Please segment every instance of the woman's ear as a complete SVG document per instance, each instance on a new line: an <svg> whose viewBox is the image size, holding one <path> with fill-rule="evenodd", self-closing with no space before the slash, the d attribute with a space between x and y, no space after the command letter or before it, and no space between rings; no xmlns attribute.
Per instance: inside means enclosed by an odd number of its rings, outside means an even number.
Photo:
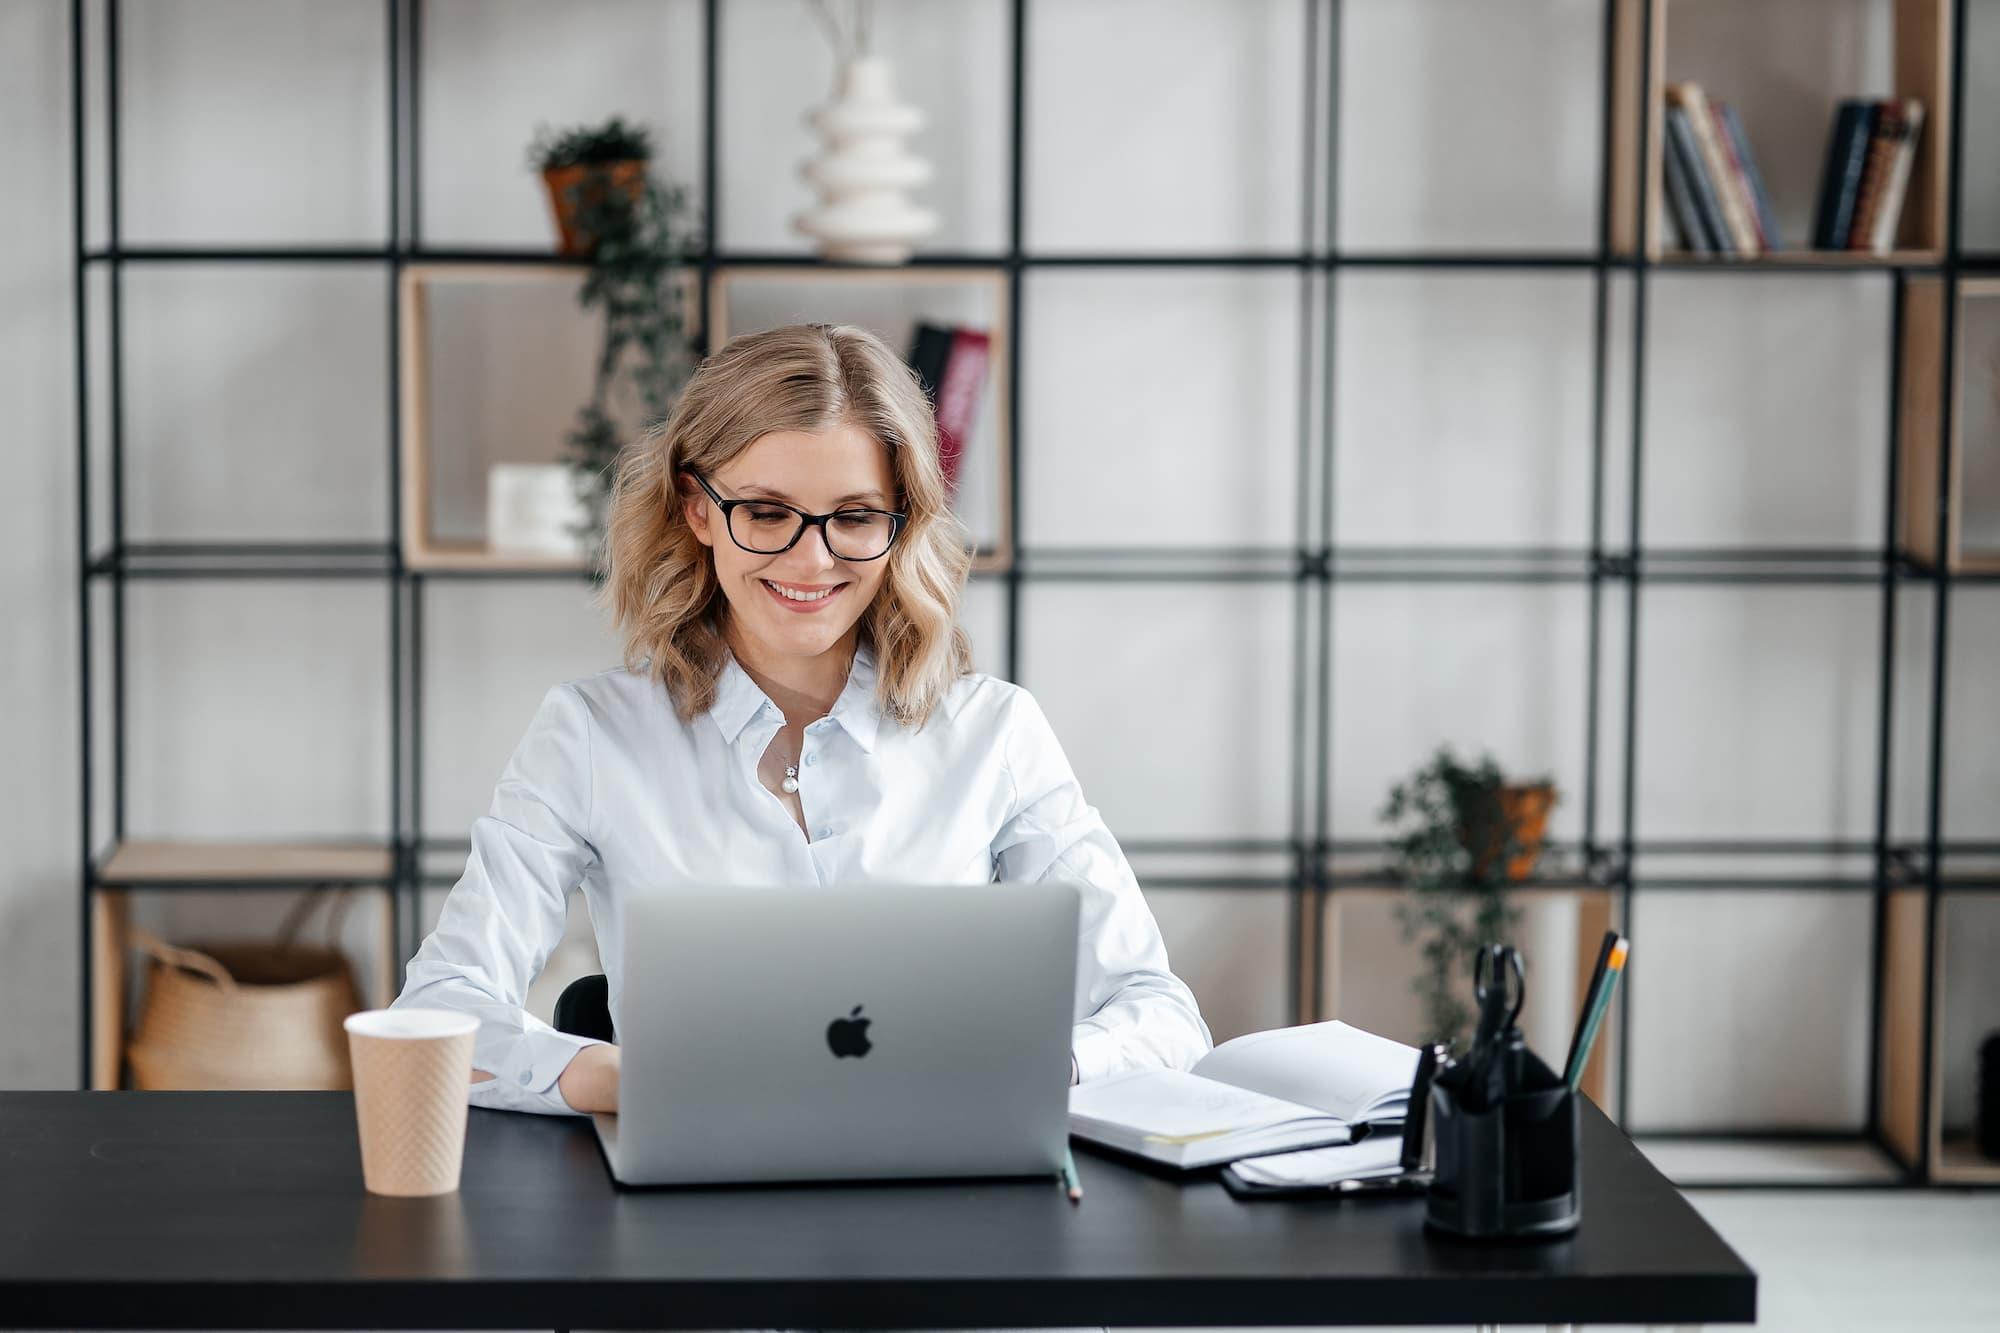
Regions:
<svg viewBox="0 0 2000 1333"><path fill-rule="evenodd" d="M706 495L694 481L685 474L676 474L675 481L678 499L689 527L703 545L713 546L713 538L709 524L710 506Z"/></svg>

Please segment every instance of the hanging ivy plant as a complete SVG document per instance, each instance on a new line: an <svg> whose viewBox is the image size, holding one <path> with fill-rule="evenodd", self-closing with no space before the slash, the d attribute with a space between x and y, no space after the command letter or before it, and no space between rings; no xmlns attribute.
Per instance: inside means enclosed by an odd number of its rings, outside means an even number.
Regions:
<svg viewBox="0 0 2000 1333"><path fill-rule="evenodd" d="M579 535L594 554L601 552L612 471L626 438L614 415L614 403L632 403L648 425L665 419L693 370L696 358L690 330L694 319L683 269L698 247L700 231L685 186L664 184L649 174L614 188L590 174L566 188L576 230L589 239L588 270L577 299L585 309L601 312L604 324L591 393L564 442L587 518ZM529 158L537 170L553 160L570 165L614 164L636 150L651 150L647 135L615 118L602 128L540 134Z"/></svg>

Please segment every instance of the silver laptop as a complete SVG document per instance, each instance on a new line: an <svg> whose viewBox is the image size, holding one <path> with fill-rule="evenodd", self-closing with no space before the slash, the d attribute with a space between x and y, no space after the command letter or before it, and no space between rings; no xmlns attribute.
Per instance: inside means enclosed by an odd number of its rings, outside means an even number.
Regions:
<svg viewBox="0 0 2000 1333"><path fill-rule="evenodd" d="M619 1001L620 1113L594 1117L606 1159L619 1183L637 1185L1055 1173L1064 1159L1080 897L1074 885L1042 883L920 887L674 888L628 903Z"/></svg>

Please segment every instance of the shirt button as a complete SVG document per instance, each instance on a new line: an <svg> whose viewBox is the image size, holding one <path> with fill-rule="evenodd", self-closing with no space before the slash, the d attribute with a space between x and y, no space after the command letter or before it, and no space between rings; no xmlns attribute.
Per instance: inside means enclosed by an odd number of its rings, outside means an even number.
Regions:
<svg viewBox="0 0 2000 1333"><path fill-rule="evenodd" d="M833 832L832 826L824 826L819 831L818 836L823 839L831 836Z"/></svg>
<svg viewBox="0 0 2000 1333"><path fill-rule="evenodd" d="M810 767L815 765L817 760L817 753L815 752L807 755L805 762L806 766Z"/></svg>
<svg viewBox="0 0 2000 1333"><path fill-rule="evenodd" d="M518 1080L521 1085L526 1086L532 1082L532 1075L531 1071L523 1071L519 1076Z"/></svg>

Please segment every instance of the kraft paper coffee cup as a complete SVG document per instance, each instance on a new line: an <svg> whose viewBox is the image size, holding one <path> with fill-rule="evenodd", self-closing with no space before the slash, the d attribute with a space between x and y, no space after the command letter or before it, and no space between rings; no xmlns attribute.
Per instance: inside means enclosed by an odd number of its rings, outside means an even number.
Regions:
<svg viewBox="0 0 2000 1333"><path fill-rule="evenodd" d="M364 1181L370 1193L408 1197L447 1194L459 1188L477 1018L449 1010L408 1008L363 1011L346 1017Z"/></svg>

